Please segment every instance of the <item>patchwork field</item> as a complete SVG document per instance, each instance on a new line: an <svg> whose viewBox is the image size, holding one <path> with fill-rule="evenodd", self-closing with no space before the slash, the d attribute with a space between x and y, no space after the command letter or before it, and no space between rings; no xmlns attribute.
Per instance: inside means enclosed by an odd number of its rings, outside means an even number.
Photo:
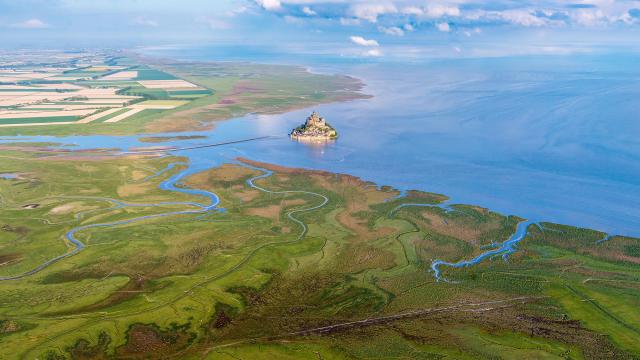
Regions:
<svg viewBox="0 0 640 360"><path fill-rule="evenodd" d="M262 113L279 112L326 102L364 97L359 91L362 86L358 80L342 76L314 75L298 67L269 65L193 63L168 63L139 58L130 54L80 53L73 57L64 57L64 61L54 56L55 64L49 63L44 59L37 63L25 60L24 65L12 58L11 65L0 62L0 135L13 135L124 134L195 130L212 126L213 122L253 112Z"/></svg>
<svg viewBox="0 0 640 360"><path fill-rule="evenodd" d="M184 169L186 158L147 156L112 157L47 150L42 143L0 149L4 176L0 177L0 278L21 278L0 281L0 359L123 358L241 359L260 358L307 359L426 359L439 358L632 359L640 356L640 277L640 239L616 237L608 239L596 231L546 223L531 225L518 250L505 261L499 256L465 268L442 267L443 281L436 281L429 267L436 258L453 262L471 258L511 236L521 219L462 204L448 210L435 206L405 206L401 204L439 204L446 196L412 191L402 196L394 189L376 186L352 176L288 168L242 160L188 177L181 188L213 192L220 197L219 210L202 211L198 204L207 204L207 196L158 189L158 185ZM56 256L68 254L81 251L29 273ZM82 248L64 236L73 228Z"/></svg>
<svg viewBox="0 0 640 360"><path fill-rule="evenodd" d="M73 68L54 68L32 73L15 70L0 72L0 96L0 127L8 128L45 126L49 128L53 125L83 125L96 121L108 124L117 123L146 110L169 110L187 104L189 100L169 100L161 102L150 100L148 94L132 95L121 94L133 86L141 86L149 88L170 90L186 88L190 90L207 90L163 72L146 67L107 65L105 63L118 63L114 58L104 58L104 65ZM138 79L171 79L169 80L142 80L123 84L122 80L136 80Z"/></svg>

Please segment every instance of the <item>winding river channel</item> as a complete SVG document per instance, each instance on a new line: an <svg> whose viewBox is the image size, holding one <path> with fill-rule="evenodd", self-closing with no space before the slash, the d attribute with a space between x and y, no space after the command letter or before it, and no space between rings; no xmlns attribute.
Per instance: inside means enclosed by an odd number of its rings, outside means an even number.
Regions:
<svg viewBox="0 0 640 360"><path fill-rule="evenodd" d="M84 225L74 227L65 234L65 238L74 246L72 250L49 260L26 272L17 275L0 277L0 281L17 280L34 274L57 262L74 255L83 250L86 246L76 235L80 232L90 229L112 227L129 224L145 220L180 215L207 213L213 211L223 211L224 209L218 207L220 200L216 194L207 190L184 187L180 185L182 180L194 173L194 169L190 167L188 163L180 162L175 162L154 174L144 178L143 182L151 180L160 176L179 166L184 166L185 168L160 183L158 187L162 190L197 196L206 198L206 202L170 202L148 203L127 203L120 200L110 198L69 196L63 198L105 201L114 205L106 209L95 209L76 214L75 218L79 220L88 212L119 209L130 207L157 207L183 205L194 209L175 211L136 217L128 219L110 222ZM295 209L288 212L287 217L301 228L300 232L295 241L302 241L308 230L307 224L295 217L295 214L315 210L325 206L329 201L328 197L318 193L302 190L272 191L255 184L255 181L271 176L273 172L269 170L243 164L246 167L260 171L263 173L247 180L247 185L262 192L279 195L294 194L305 194L320 197L322 202L311 207ZM170 150L171 154L178 155L181 151L215 147L252 141L257 141L267 139L267 137L261 137L188 147L177 147ZM127 151L123 153L144 153L148 150L140 150L138 151Z"/></svg>
<svg viewBox="0 0 640 360"><path fill-rule="evenodd" d="M178 155L187 159L189 164L174 164L147 179L158 178L178 166L185 167L159 184L162 190L203 197L201 202L146 204L130 204L114 199L102 199L115 207L184 205L183 210L101 224L84 225L70 230L65 236L74 248L26 273L0 279L5 280L18 279L32 274L83 249L85 245L78 238L83 231L93 228L118 226L156 217L220 211L217 194L181 186L181 181L191 175L243 157L266 163L349 174L405 191L415 189L445 194L453 200L436 206L450 212L452 203L478 205L503 214L515 214L528 220L520 223L511 238L486 248L477 257L457 262L435 260L430 267L439 281L444 267L464 268L500 256L504 258L515 251L531 225L547 221L595 229L608 234L600 241L606 241L613 235L640 236L640 143L637 136L640 130L637 114L640 73L635 56L613 64L595 56L453 60L418 63L308 63L317 72L350 74L364 80L370 99L330 104L273 115L252 114L216 124L215 129L197 132L153 134L169 138L194 135L199 138L167 141L161 144L169 155ZM124 154L149 145L140 141L140 136L94 136L23 136L0 138L0 143L21 142L57 143L58 149L114 149ZM338 141L324 146L311 146L292 141L283 135L300 124L311 110L317 110L341 132ZM224 60L223 53L201 48L156 55L187 60ZM295 220L295 212L288 217L301 227L300 239L306 234L306 224ZM248 183L262 191L270 191L254 183L271 173L265 172ZM11 178L12 172L0 169L1 177ZM413 204L403 206L435 206L430 204Z"/></svg>
<svg viewBox="0 0 640 360"><path fill-rule="evenodd" d="M514 233L506 240L500 243L493 243L480 249L486 250L472 259L457 261L459 262L450 262L439 259L432 261L431 268L435 277L439 281L449 281L442 276L441 267L461 268L475 265L487 259L492 259L498 255L506 262L509 255L517 251L517 244L526 237L529 226L534 225L541 226L536 222L526 220L519 222ZM390 216L392 216L400 209L408 207L428 207L439 208L448 213L457 211L448 200L437 204L423 203L405 203L398 206L390 211Z"/></svg>
<svg viewBox="0 0 640 360"><path fill-rule="evenodd" d="M181 215L200 214L216 211L224 211L219 207L220 199L216 194L207 190L185 187L180 183L188 176L206 169L196 165L199 163L190 157L190 162L175 162L142 180L144 182L160 177L178 167L184 168L160 183L158 187L162 190L196 196L205 198L204 202L169 202L147 203L128 203L114 198L67 196L61 198L104 201L113 204L108 208L90 210L75 214L75 218L79 220L88 213L102 210L111 210L132 207L147 207L184 206L186 210L172 211L163 213L141 216L110 222L83 225L72 228L65 234L65 238L73 245L72 249L64 254L54 257L31 270L20 274L10 276L0 277L0 281L17 280L34 274L57 262L74 255L83 250L86 246L77 236L80 232L92 229L120 226L151 219ZM486 251L472 259L454 263L441 260L436 260L432 262L431 268L435 277L438 281L445 280L441 275L441 267L445 266L457 268L475 265L486 259L499 255L506 260L508 255L516 251L516 244L526 236L528 226L533 223L529 221L523 221L518 224L516 231L509 239L491 249ZM328 197L319 193L301 190L272 191L256 184L256 181L273 175L273 171L233 161L246 167L260 171L263 173L247 180L247 185L262 192L279 195L296 194L305 194L319 197L322 201L318 204L310 207L291 210L287 213L287 217L301 228L297 238L291 242L303 240L308 230L307 225L294 214L320 209L330 201ZM214 148L256 141L266 141L277 137L260 137L188 146L177 146L167 147L164 151L168 154L186 156L189 151ZM441 208L447 212L456 211L449 202L437 204L405 203L392 210L391 215L401 208L413 206L434 207ZM133 150L124 150L116 155L152 152L145 149ZM158 149L151 151L157 153Z"/></svg>

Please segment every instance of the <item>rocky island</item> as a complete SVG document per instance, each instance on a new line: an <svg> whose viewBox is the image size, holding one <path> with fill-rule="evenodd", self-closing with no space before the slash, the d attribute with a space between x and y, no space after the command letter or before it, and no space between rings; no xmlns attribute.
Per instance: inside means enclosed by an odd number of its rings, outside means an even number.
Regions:
<svg viewBox="0 0 640 360"><path fill-rule="evenodd" d="M292 130L290 134L291 138L301 140L328 140L337 138L338 135L336 130L326 122L324 118L320 117L318 113L314 111L306 120L304 124Z"/></svg>

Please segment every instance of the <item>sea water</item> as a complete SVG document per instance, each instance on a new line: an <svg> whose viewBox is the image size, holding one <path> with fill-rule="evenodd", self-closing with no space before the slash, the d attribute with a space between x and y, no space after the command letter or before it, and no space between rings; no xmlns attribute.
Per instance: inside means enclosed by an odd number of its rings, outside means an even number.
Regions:
<svg viewBox="0 0 640 360"><path fill-rule="evenodd" d="M188 150L178 153L191 161L190 172L197 172L241 156L264 162L351 174L400 189L415 189L445 194L455 203L476 204L506 214L514 214L533 221L548 221L596 229L612 234L640 236L640 73L637 57L614 55L551 56L411 62L386 62L328 61L295 59L315 71L348 74L361 78L366 85L363 91L374 96L369 99L324 105L277 115L251 115L219 123L213 130L204 132L208 139L197 139L161 144L183 146L269 135L275 138L220 147ZM311 110L317 110L341 134L337 141L323 146L304 144L290 140L286 135L292 128L302 123ZM142 146L134 137L67 137L65 140L31 136L31 140L76 143L79 147L127 147ZM214 51L199 49L189 58L189 51L167 52L164 56L195 60L227 60Z"/></svg>

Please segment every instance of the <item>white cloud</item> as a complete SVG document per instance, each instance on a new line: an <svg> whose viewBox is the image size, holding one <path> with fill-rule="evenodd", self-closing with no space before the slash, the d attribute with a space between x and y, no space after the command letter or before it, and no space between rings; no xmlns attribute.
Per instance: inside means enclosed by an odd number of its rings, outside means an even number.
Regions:
<svg viewBox="0 0 640 360"><path fill-rule="evenodd" d="M408 15L413 15L413 16L429 18L453 17L457 17L461 15L461 12L459 8L455 6L439 4L429 4L426 8L415 6L408 6L401 9L401 13Z"/></svg>
<svg viewBox="0 0 640 360"><path fill-rule="evenodd" d="M151 27L155 27L159 26L158 22L154 20L147 18L143 16L139 16L133 19L133 23L137 25Z"/></svg>
<svg viewBox="0 0 640 360"><path fill-rule="evenodd" d="M364 56L373 57L379 57L383 55L382 51L378 49L371 49L363 53Z"/></svg>
<svg viewBox="0 0 640 360"><path fill-rule="evenodd" d="M633 8L640 8L640 0L561 0L527 1L501 0L497 2L474 0L250 0L266 11L277 11L288 22L286 16L317 17L318 6L323 8L323 15L345 26L361 25L365 22L373 23L384 22L384 27L396 35L401 34L394 27L406 32L410 31L403 27L409 17L414 18L417 23L427 20L437 23L459 23L465 27L514 25L524 27L536 27L574 25L586 26L597 26L609 24L625 24L631 26L640 23L640 17L633 17L628 11ZM473 31L461 33L473 35ZM387 34L387 30L378 29ZM255 10L258 6L250 7Z"/></svg>
<svg viewBox="0 0 640 360"><path fill-rule="evenodd" d="M39 29L48 28L51 26L50 25L41 20L36 18L31 18L33 19L29 19L22 22L13 24L12 27L26 29Z"/></svg>
<svg viewBox="0 0 640 360"><path fill-rule="evenodd" d="M401 11L403 14L410 15L420 16L424 14L424 10L416 6L410 6L403 8Z"/></svg>
<svg viewBox="0 0 640 360"><path fill-rule="evenodd" d="M410 24L405 24L403 27L404 30L408 32L411 32L415 30L414 26Z"/></svg>
<svg viewBox="0 0 640 360"><path fill-rule="evenodd" d="M547 20L534 15L531 11L527 10L507 10L500 13L500 17L505 20L511 23L528 27L532 27L543 26L547 24Z"/></svg>
<svg viewBox="0 0 640 360"><path fill-rule="evenodd" d="M402 36L404 35L404 31L402 28L398 27L389 27L379 26L378 29L379 31L388 35L397 36Z"/></svg>
<svg viewBox="0 0 640 360"><path fill-rule="evenodd" d="M308 6L304 6L302 9L303 13L309 16L313 16L317 15L317 12L313 10L309 7Z"/></svg>
<svg viewBox="0 0 640 360"><path fill-rule="evenodd" d="M427 17L436 18L445 17L443 16L455 17L460 16L460 12L459 8L454 6L440 5L429 5L427 8L425 13Z"/></svg>
<svg viewBox="0 0 640 360"><path fill-rule="evenodd" d="M450 32L450 26L448 23L444 22L442 23L437 23L436 26L437 29L442 32Z"/></svg>
<svg viewBox="0 0 640 360"><path fill-rule="evenodd" d="M537 16L536 12L531 9L510 9L512 10L498 11L492 11L476 10L465 15L465 19L472 21L480 21L498 23L507 23L527 27L541 27L556 24L561 24L561 21L552 20L547 17L541 17Z"/></svg>
<svg viewBox="0 0 640 360"><path fill-rule="evenodd" d="M362 3L358 3L353 5L349 8L349 12L353 17L368 21L372 23L376 23L379 16L387 14L392 14L397 12L397 9L393 3L384 3L376 4Z"/></svg>
<svg viewBox="0 0 640 360"><path fill-rule="evenodd" d="M597 9L579 9L571 13L571 18L578 24L586 26L591 26L596 25L600 23L607 22L607 17L601 10Z"/></svg>
<svg viewBox="0 0 640 360"><path fill-rule="evenodd" d="M372 39L366 39L360 36L351 36L350 39L352 42L358 45L370 47L373 46L373 47L377 47L380 45L379 44L376 40Z"/></svg>
<svg viewBox="0 0 640 360"><path fill-rule="evenodd" d="M281 4L280 0L256 0L256 3L262 7L267 10L277 10L281 9Z"/></svg>

